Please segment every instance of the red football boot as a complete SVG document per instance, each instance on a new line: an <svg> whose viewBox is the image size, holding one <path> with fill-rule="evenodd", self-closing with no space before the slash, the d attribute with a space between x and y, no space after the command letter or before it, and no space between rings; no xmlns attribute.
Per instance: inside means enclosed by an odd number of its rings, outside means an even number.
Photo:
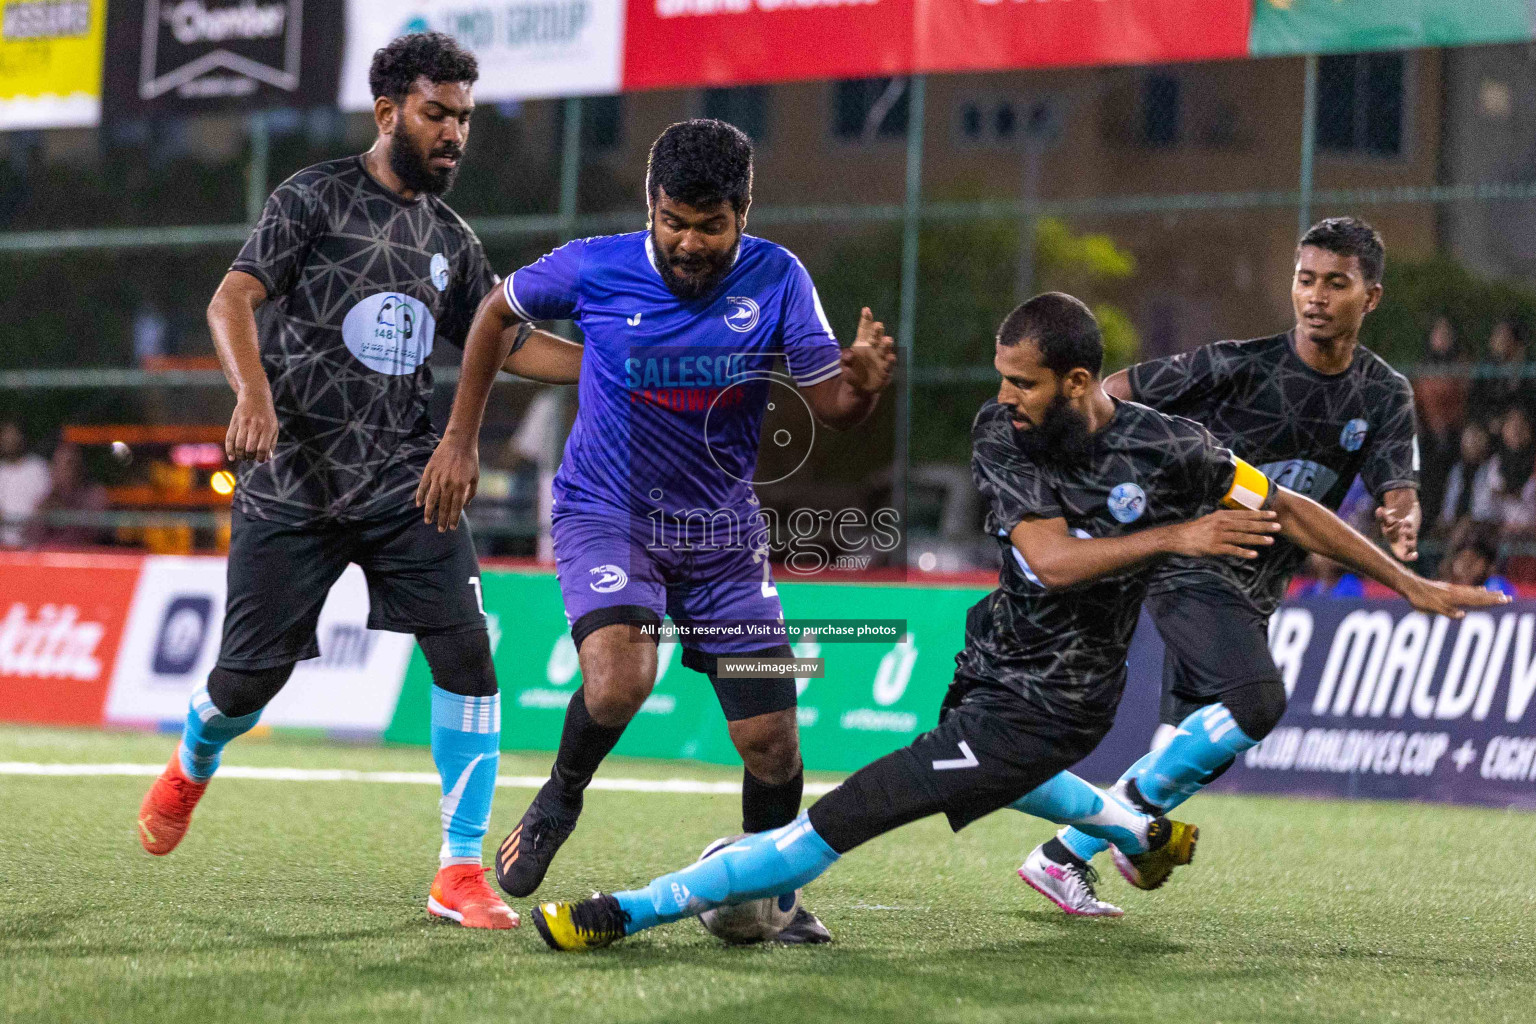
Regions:
<svg viewBox="0 0 1536 1024"><path fill-rule="evenodd" d="M161 856L170 853L180 842L188 830L193 810L206 790L209 782L195 782L183 772L178 749L146 795L139 810L138 825L141 843L150 854Z"/></svg>
<svg viewBox="0 0 1536 1024"><path fill-rule="evenodd" d="M487 884L484 870L479 864L457 864L441 868L433 880L427 903L429 914L449 919L469 928L498 929L510 929L519 926L520 918Z"/></svg>

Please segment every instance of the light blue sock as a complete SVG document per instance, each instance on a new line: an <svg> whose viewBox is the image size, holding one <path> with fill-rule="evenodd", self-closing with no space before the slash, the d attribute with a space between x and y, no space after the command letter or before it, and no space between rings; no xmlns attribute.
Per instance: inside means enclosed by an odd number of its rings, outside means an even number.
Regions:
<svg viewBox="0 0 1536 1024"><path fill-rule="evenodd" d="M500 696L471 697L455 694L434 685L431 690L431 747L442 785L441 812L443 843L440 853L440 865L480 863L484 837L488 828L499 762Z"/></svg>
<svg viewBox="0 0 1536 1024"><path fill-rule="evenodd" d="M183 772L195 782L206 782L213 776L220 764L222 750L231 740L253 728L260 718L261 710L239 717L229 717L222 714L213 703L204 684L192 695L181 741L178 751Z"/></svg>
<svg viewBox="0 0 1536 1024"><path fill-rule="evenodd" d="M1178 806L1206 784L1212 774L1258 742L1242 731L1225 704L1216 703L1199 709L1181 722L1169 743L1134 777L1138 789L1147 800L1166 811Z"/></svg>
<svg viewBox="0 0 1536 1024"><path fill-rule="evenodd" d="M1111 845L1111 841L1104 837L1091 834L1079 827L1072 827L1061 833L1058 838L1075 855L1085 861L1091 861L1093 857L1106 850ZM1121 778L1136 777L1139 771L1154 760L1158 752L1154 751L1142 756ZM1018 807L1017 803L1011 806Z"/></svg>
<svg viewBox="0 0 1536 1024"><path fill-rule="evenodd" d="M626 934L701 913L715 907L792 892L825 872L840 856L825 843L809 822L807 813L802 812L793 822L778 829L749 836L688 867L656 879L643 889L614 894L620 905L629 915Z"/></svg>
<svg viewBox="0 0 1536 1024"><path fill-rule="evenodd" d="M1079 833L1101 842L1112 843L1128 854L1144 853L1147 849L1147 832L1154 818L1139 812L1115 796L1093 786L1070 772L1063 771L1010 805L1014 809L1061 824L1073 825Z"/></svg>

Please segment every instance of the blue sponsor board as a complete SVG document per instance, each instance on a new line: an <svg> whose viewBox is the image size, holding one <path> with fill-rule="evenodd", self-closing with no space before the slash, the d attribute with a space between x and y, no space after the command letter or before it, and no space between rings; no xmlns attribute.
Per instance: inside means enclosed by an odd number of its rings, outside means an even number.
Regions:
<svg viewBox="0 0 1536 1024"><path fill-rule="evenodd" d="M1536 601L1519 601L1497 609L1469 613L1459 622L1415 612L1405 603L1321 598L1286 603L1271 620L1270 645L1291 696L1284 719L1264 742L1245 753L1212 789L1354 798L1412 799L1536 808ZM1093 780L1110 781L1147 748L1156 725L1164 644L1144 614L1129 659L1130 678L1115 728L1078 770Z"/></svg>

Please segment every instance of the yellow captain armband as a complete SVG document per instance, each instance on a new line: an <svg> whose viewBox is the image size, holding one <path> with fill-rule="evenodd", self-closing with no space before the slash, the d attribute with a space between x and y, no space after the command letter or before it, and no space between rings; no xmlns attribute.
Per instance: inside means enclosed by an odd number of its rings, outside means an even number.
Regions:
<svg viewBox="0 0 1536 1024"><path fill-rule="evenodd" d="M1274 490L1274 485L1261 471L1241 459L1233 457L1235 471L1232 484L1222 499L1222 504L1229 509L1240 509L1261 510L1268 506Z"/></svg>

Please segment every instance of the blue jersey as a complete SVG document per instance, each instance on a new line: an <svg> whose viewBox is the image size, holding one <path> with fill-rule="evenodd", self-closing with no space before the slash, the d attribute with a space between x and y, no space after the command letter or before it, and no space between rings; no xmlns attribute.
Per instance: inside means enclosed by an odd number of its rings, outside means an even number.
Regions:
<svg viewBox="0 0 1536 1024"><path fill-rule="evenodd" d="M751 486L770 381L783 378L777 360L784 356L792 382L803 388L833 378L840 373L840 350L806 269L791 252L764 239L743 235L735 264L712 293L696 300L680 300L665 286L647 231L572 241L507 277L503 290L514 314L529 321L574 319L586 336L576 417L554 485L555 511L619 511L684 521L721 511L744 513L758 504Z"/></svg>

